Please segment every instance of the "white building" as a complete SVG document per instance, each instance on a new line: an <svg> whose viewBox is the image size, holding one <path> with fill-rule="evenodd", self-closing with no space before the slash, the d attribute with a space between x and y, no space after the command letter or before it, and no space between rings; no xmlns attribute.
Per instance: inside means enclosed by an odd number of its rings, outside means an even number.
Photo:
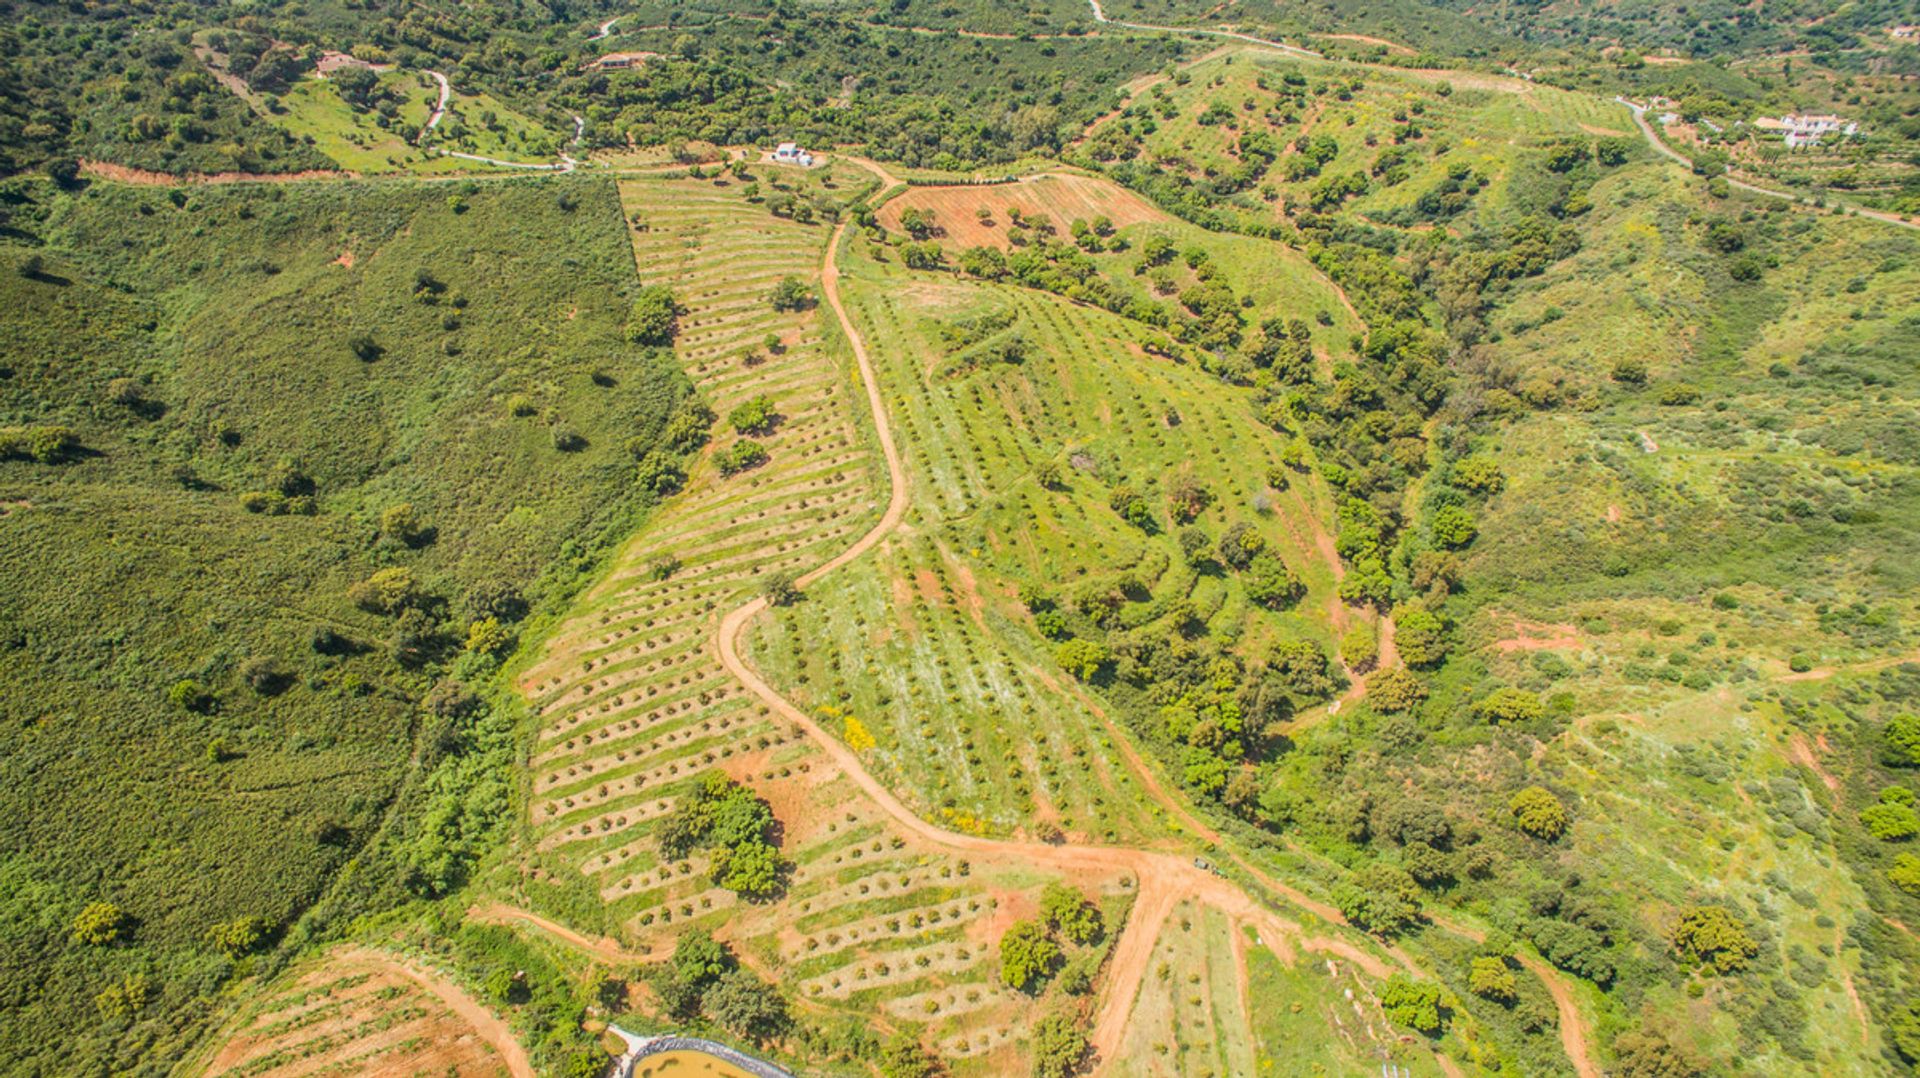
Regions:
<svg viewBox="0 0 1920 1078"><path fill-rule="evenodd" d="M1787 115L1774 120L1757 121L1755 126L1783 130L1785 143L1790 149L1817 145L1826 136L1852 137L1858 133L1858 124L1833 115Z"/></svg>
<svg viewBox="0 0 1920 1078"><path fill-rule="evenodd" d="M775 162L798 165L802 167L811 167L814 161L813 155L792 142L786 142L778 145L771 157Z"/></svg>

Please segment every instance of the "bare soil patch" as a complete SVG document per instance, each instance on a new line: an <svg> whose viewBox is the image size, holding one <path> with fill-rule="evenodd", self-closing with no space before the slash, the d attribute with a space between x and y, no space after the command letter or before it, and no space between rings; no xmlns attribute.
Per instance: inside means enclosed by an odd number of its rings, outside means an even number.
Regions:
<svg viewBox="0 0 1920 1078"><path fill-rule="evenodd" d="M1015 183L993 185L913 188L888 203L879 212L880 221L890 230L899 230L901 215L910 207L931 213L944 241L962 247L985 246L1008 249L1009 209L1018 209L1024 217L1049 219L1062 236L1074 219L1088 220L1104 215L1117 227L1172 219L1139 196L1108 181L1069 174L1048 173ZM984 207L990 215L984 222L977 214Z"/></svg>
<svg viewBox="0 0 1920 1078"><path fill-rule="evenodd" d="M80 162L82 172L90 176L112 181L147 186L174 186L188 184L218 184L251 182L280 183L357 178L358 174L350 171L328 170L312 170L284 173L252 173L233 171L208 174L201 173L171 174L83 158Z"/></svg>

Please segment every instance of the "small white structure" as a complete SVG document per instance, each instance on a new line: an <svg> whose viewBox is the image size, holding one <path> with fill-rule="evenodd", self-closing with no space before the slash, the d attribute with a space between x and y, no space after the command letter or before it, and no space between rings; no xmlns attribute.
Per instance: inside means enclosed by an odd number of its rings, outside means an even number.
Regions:
<svg viewBox="0 0 1920 1078"><path fill-rule="evenodd" d="M811 153L800 148L796 143L790 142L778 144L771 158L776 162L786 164L793 164L802 167L812 167L814 159Z"/></svg>
<svg viewBox="0 0 1920 1078"><path fill-rule="evenodd" d="M1852 137L1858 133L1858 123L1833 115L1786 115L1777 119L1765 118L1755 123L1756 127L1783 131L1785 143L1790 149L1818 145L1822 138L1829 135Z"/></svg>

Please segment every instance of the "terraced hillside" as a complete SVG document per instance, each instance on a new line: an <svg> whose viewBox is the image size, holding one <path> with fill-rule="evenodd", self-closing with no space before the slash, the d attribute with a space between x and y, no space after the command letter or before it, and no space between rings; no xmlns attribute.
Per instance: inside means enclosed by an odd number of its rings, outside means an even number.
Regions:
<svg viewBox="0 0 1920 1078"><path fill-rule="evenodd" d="M532 901L563 905L578 924L603 925L639 953L661 954L688 927L705 927L742 948L753 966L777 971L803 1006L926 1024L944 1056L960 1059L1017 1049L1032 1001L998 984L993 945L1007 922L1033 913L1042 876L1000 862L978 865L902 831L793 725L774 718L725 671L713 647L718 616L752 596L768 576L808 571L849 545L874 522L882 490L855 403L844 343L820 310L776 313L766 296L784 276L816 282L829 230L774 218L735 189L681 181L635 180L622 185L642 277L674 288L684 307L676 351L716 413L768 395L781 415L761 466L724 478L713 461L736 437L725 433L679 495L631 542L608 579L588 594L521 683L539 710L542 731L533 750L530 825L538 840L535 862L554 885L531 890ZM778 901L750 905L710 880L705 858L661 861L656 828L702 771L720 769L771 803L791 873ZM1104 894L1125 895L1131 881L1113 874L1084 881ZM743 365L742 349L762 350L769 334L780 337L779 349Z"/></svg>
<svg viewBox="0 0 1920 1078"><path fill-rule="evenodd" d="M203 1073L222 1078L278 1078L330 1074L444 1075L450 1078L526 1078L534 1073L528 1058L501 1022L458 988L427 969L384 952L348 947L286 974L272 992L253 1002L233 1025L222 1045L204 1064Z"/></svg>

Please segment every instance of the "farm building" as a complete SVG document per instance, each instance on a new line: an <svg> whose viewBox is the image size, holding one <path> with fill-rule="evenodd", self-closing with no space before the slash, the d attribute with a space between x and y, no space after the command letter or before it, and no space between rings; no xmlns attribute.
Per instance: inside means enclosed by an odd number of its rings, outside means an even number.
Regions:
<svg viewBox="0 0 1920 1078"><path fill-rule="evenodd" d="M1763 117L1754 122L1755 127L1764 130L1783 132L1785 143L1790 149L1817 145L1825 136L1851 137L1858 133L1858 123L1831 115L1786 115L1777 118Z"/></svg>
<svg viewBox="0 0 1920 1078"><path fill-rule="evenodd" d="M798 165L802 167L811 167L814 162L813 155L792 142L786 142L778 145L773 153L772 158L775 162Z"/></svg>

